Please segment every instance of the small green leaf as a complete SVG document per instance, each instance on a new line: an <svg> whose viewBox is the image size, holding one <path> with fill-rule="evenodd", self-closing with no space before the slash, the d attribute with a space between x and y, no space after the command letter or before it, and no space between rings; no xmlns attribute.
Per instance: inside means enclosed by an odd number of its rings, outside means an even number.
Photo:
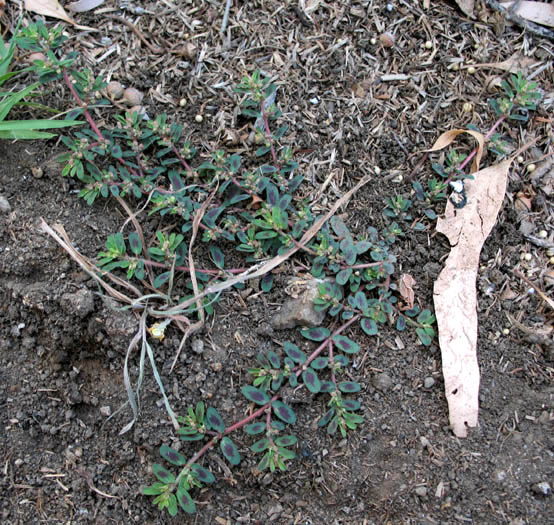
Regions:
<svg viewBox="0 0 554 525"><path fill-rule="evenodd" d="M244 385L241 389L242 394L249 400L259 405L263 405L269 402L270 400L269 396L266 393L259 389L249 385Z"/></svg>
<svg viewBox="0 0 554 525"><path fill-rule="evenodd" d="M326 357L318 357L311 362L310 366L314 369L319 370L324 368L327 367L328 363L328 358Z"/></svg>
<svg viewBox="0 0 554 525"><path fill-rule="evenodd" d="M287 341L283 345L283 349L290 359L296 362L301 364L305 362L307 358L306 354L297 347L297 346L292 343Z"/></svg>
<svg viewBox="0 0 554 525"><path fill-rule="evenodd" d="M373 336L371 335L376 335L378 332L378 328L377 323L372 319L363 317L360 322L360 325L363 331L368 335Z"/></svg>
<svg viewBox="0 0 554 525"><path fill-rule="evenodd" d="M195 513L196 509L195 504L190 495L183 487L179 487L176 494L176 498L179 504L183 510L189 514ZM169 507L168 510L169 512Z"/></svg>
<svg viewBox="0 0 554 525"><path fill-rule="evenodd" d="M225 431L225 425L223 420L215 408L209 407L206 412L205 421L206 427L211 430L221 433Z"/></svg>
<svg viewBox="0 0 554 525"><path fill-rule="evenodd" d="M240 455L238 450L236 446L229 437L225 436L221 441L220 446L222 452L225 457L231 464L237 466L240 462Z"/></svg>
<svg viewBox="0 0 554 525"><path fill-rule="evenodd" d="M336 282L340 285L345 285L351 277L353 270L350 268L342 270L336 275Z"/></svg>
<svg viewBox="0 0 554 525"><path fill-rule="evenodd" d="M359 410L360 406L361 406L360 401L356 400L349 399L345 399L341 402L343 403L343 407L347 409L348 410L354 411Z"/></svg>
<svg viewBox="0 0 554 525"><path fill-rule="evenodd" d="M276 353L272 351L268 351L267 356L267 358L270 364L273 369L279 369L281 365L280 359Z"/></svg>
<svg viewBox="0 0 554 525"><path fill-rule="evenodd" d="M258 453L262 452L267 449L271 446L270 440L267 438L263 438L253 444L250 448L253 452Z"/></svg>
<svg viewBox="0 0 554 525"><path fill-rule="evenodd" d="M215 478L213 474L207 469L200 465L195 463L190 466L190 468L196 478L201 482L205 484L210 484L215 482Z"/></svg>
<svg viewBox="0 0 554 525"><path fill-rule="evenodd" d="M335 391L335 384L331 381L321 381L320 390L321 393L330 393Z"/></svg>
<svg viewBox="0 0 554 525"><path fill-rule="evenodd" d="M302 336L310 340L319 342L330 336L330 332L327 328L323 327L316 327L312 328L306 328L301 331Z"/></svg>
<svg viewBox="0 0 554 525"><path fill-rule="evenodd" d="M263 422L256 422L245 426L245 432L250 435L254 435L259 434L265 431L267 425Z"/></svg>
<svg viewBox="0 0 554 525"><path fill-rule="evenodd" d="M303 371L302 376L303 381L306 386L310 392L314 393L318 393L321 387L321 383L316 372L312 368L308 367L307 369Z"/></svg>
<svg viewBox="0 0 554 525"><path fill-rule="evenodd" d="M154 475L158 478L158 480L166 484L173 483L175 482L175 476L163 466L156 463L152 465L152 471Z"/></svg>
<svg viewBox="0 0 554 525"><path fill-rule="evenodd" d="M339 335L335 335L333 338L335 345L341 350L346 353L351 354L357 353L360 349L359 344L353 341L349 338L345 336Z"/></svg>
<svg viewBox="0 0 554 525"><path fill-rule="evenodd" d="M426 332L423 328L418 328L417 327L416 332L421 342L424 346L430 346L432 342L431 338Z"/></svg>
<svg viewBox="0 0 554 525"><path fill-rule="evenodd" d="M276 420L272 420L271 424L271 428L280 432L281 430L282 432L285 428L285 424L283 422Z"/></svg>
<svg viewBox="0 0 554 525"><path fill-rule="evenodd" d="M275 439L275 444L281 447L286 447L291 446L297 443L297 439L296 436L292 435L284 435L286 436L281 436Z"/></svg>
<svg viewBox="0 0 554 525"><path fill-rule="evenodd" d="M224 255L220 248L219 247L214 245L210 245L209 249L211 258L214 263L218 268L223 269L224 267Z"/></svg>
<svg viewBox="0 0 554 525"><path fill-rule="evenodd" d="M344 381L346 382L342 382L337 385L341 392L346 393L352 393L359 392L361 388L359 383L351 381Z"/></svg>
<svg viewBox="0 0 554 525"><path fill-rule="evenodd" d="M284 403L280 401L273 401L272 405L274 413L284 422L290 424L294 424L296 421L296 415L293 410L289 406Z"/></svg>
<svg viewBox="0 0 554 525"><path fill-rule="evenodd" d="M139 235L135 232L131 232L128 237L129 246L130 246L132 252L136 255L140 255L142 251L142 244Z"/></svg>
<svg viewBox="0 0 554 525"><path fill-rule="evenodd" d="M186 460L184 456L175 450L165 444L160 447L160 455L165 459L172 464L177 466L181 466L185 464Z"/></svg>
<svg viewBox="0 0 554 525"><path fill-rule="evenodd" d="M268 274L264 275L260 282L260 286L261 290L265 293L268 293L271 289L273 285L274 279L274 275L270 273L266 273Z"/></svg>
<svg viewBox="0 0 554 525"><path fill-rule="evenodd" d="M334 232L338 237L343 238L350 237L351 235L347 227L343 221L339 217L335 215L329 221Z"/></svg>
<svg viewBox="0 0 554 525"><path fill-rule="evenodd" d="M141 491L143 495L157 495L161 494L166 491L167 487L167 485L163 483L158 482L154 482L151 486L144 487Z"/></svg>
<svg viewBox="0 0 554 525"><path fill-rule="evenodd" d="M318 426L321 427L327 425L335 413L335 408L333 407L327 411L318 422Z"/></svg>

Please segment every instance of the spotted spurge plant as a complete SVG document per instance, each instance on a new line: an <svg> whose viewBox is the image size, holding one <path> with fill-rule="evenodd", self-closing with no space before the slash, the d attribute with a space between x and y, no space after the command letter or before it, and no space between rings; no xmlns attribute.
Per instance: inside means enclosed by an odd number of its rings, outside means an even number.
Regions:
<svg viewBox="0 0 554 525"><path fill-rule="evenodd" d="M122 229L109 236L94 262L79 254L60 230L46 229L110 296L139 317L139 328L129 345L122 374L133 418L121 431L126 432L137 422L145 362L150 364L175 432L184 442L198 442L199 448L190 458L164 443L159 454L170 465L154 464L151 471L157 480L142 491L173 516L180 508L187 512L195 512L194 491L216 479L206 467L206 455L217 449L232 466L240 463L245 441L257 458L258 470L283 471L294 457L297 438L292 429L298 417L285 396L286 388L304 388L327 403L318 424L329 433L345 436L363 423L360 402L353 397L362 387L344 374L361 345L354 338L356 326L369 336L376 336L382 327L391 325L400 330L412 325L424 346L432 343L434 318L428 310L400 308L395 284L397 243L405 234L401 224L408 222L410 201L393 195L385 204L385 226L354 233L335 215L324 221L312 211L291 146L286 141L287 126L281 122L277 84L257 70L243 77L235 91L245 120L253 121L253 154L247 158L222 148L209 152L195 148L188 128L161 114L148 120L139 112L113 116L105 92L106 82L79 66L76 54L62 55L64 35L52 40L41 22L26 27L17 38L19 45L30 51L43 52L47 59L36 64L40 82L62 81L76 103L71 115L84 117L89 127L61 139L68 151L59 158L64 162L63 175L81 182L79 196L92 206L100 199L113 199L129 217ZM227 288L244 286L244 281L270 261L293 254L319 283L315 308L326 313L327 325L302 329L299 336L309 341L310 351L301 350L297 341L285 341L281 347L258 353L256 365L249 369L250 382L240 389L251 408L249 415L237 422L227 424L216 408L199 402L179 415L170 404L156 364L155 343L162 340L171 325L184 334L173 365L187 337L201 327ZM191 255L197 239L210 263L199 269ZM139 375L133 384L128 364L135 349L140 348ZM273 288L273 273L261 274L260 288L267 293ZM226 264L232 249L243 259L243 267L233 268ZM154 231L147 236L145 225L149 217L156 218ZM239 441L234 434L242 429L247 437Z"/></svg>

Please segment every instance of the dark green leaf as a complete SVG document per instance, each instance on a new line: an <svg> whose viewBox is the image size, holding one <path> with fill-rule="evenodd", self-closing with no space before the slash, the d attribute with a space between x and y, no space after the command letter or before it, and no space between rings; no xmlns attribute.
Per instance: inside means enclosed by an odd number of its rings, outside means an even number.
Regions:
<svg viewBox="0 0 554 525"><path fill-rule="evenodd" d="M177 466L181 466L185 464L186 460L184 456L175 450L165 444L160 447L160 455L165 459L172 464Z"/></svg>
<svg viewBox="0 0 554 525"><path fill-rule="evenodd" d="M268 274L264 275L260 282L260 286L261 290L265 293L268 293L271 289L273 285L274 279L274 275L270 273L266 273Z"/></svg>
<svg viewBox="0 0 554 525"><path fill-rule="evenodd" d="M367 299L364 293L360 291L359 291L355 294L354 298L354 302L357 308L363 312L367 309L368 306Z"/></svg>
<svg viewBox="0 0 554 525"><path fill-rule="evenodd" d="M329 381L321 381L320 392L323 393L330 393L335 391L335 386L333 382Z"/></svg>
<svg viewBox="0 0 554 525"><path fill-rule="evenodd" d="M153 284L156 289L158 289L162 287L165 283L169 281L171 274L172 273L168 271L161 274L157 276L156 277Z"/></svg>
<svg viewBox="0 0 554 525"><path fill-rule="evenodd" d="M128 240L131 251L136 255L140 255L142 251L142 244L139 235L135 232L131 232L129 235Z"/></svg>
<svg viewBox="0 0 554 525"><path fill-rule="evenodd" d="M205 421L206 427L211 430L221 433L225 431L225 425L223 420L215 408L209 407L206 412Z"/></svg>
<svg viewBox="0 0 554 525"><path fill-rule="evenodd" d="M245 426L245 432L250 435L254 435L259 434L265 431L267 425L263 422L256 422Z"/></svg>
<svg viewBox="0 0 554 525"><path fill-rule="evenodd" d="M314 327L312 328L306 328L301 331L302 336L310 340L315 341L322 341L330 336L330 332L327 328L323 327Z"/></svg>
<svg viewBox="0 0 554 525"><path fill-rule="evenodd" d="M318 357L311 362L310 366L315 369L318 370L325 368L328 364L328 358L326 357Z"/></svg>
<svg viewBox="0 0 554 525"><path fill-rule="evenodd" d="M244 385L241 389L242 394L249 400L259 405L263 405L269 402L270 400L269 396L264 392L254 387L249 385Z"/></svg>
<svg viewBox="0 0 554 525"><path fill-rule="evenodd" d="M278 431L282 431L285 429L285 425L283 422L276 420L272 420L271 424L271 428Z"/></svg>
<svg viewBox="0 0 554 525"><path fill-rule="evenodd" d="M351 354L357 353L360 349L360 345L345 336L337 335L333 337L334 344L341 350L346 353Z"/></svg>
<svg viewBox="0 0 554 525"><path fill-rule="evenodd" d="M237 466L240 462L240 455L238 450L236 446L229 437L225 436L221 441L220 446L222 452L225 457L231 464Z"/></svg>
<svg viewBox="0 0 554 525"><path fill-rule="evenodd" d="M280 401L273 401L272 405L274 413L283 421L289 424L294 424L296 421L296 415L293 410L289 406L284 403Z"/></svg>
<svg viewBox="0 0 554 525"><path fill-rule="evenodd" d="M359 409L361 405L359 401L357 400L347 399L345 399L341 402L343 403L343 407L347 409L347 410L354 411L359 410Z"/></svg>
<svg viewBox="0 0 554 525"><path fill-rule="evenodd" d="M292 435L286 435L284 436L276 437L275 442L276 446L285 447L291 446L297 443L297 440L296 436Z"/></svg>
<svg viewBox="0 0 554 525"><path fill-rule="evenodd" d="M228 162L229 170L232 173L237 173L240 167L241 163L241 159L240 155L236 154L234 154L228 158Z"/></svg>
<svg viewBox="0 0 554 525"><path fill-rule="evenodd" d="M290 359L294 360L293 361L301 364L305 362L307 358L306 354L302 351L295 345L293 343L286 341L283 346L283 349Z"/></svg>
<svg viewBox="0 0 554 525"><path fill-rule="evenodd" d="M158 480L166 484L175 482L175 476L163 466L156 463L152 465L152 473L156 476Z"/></svg>
<svg viewBox="0 0 554 525"><path fill-rule="evenodd" d="M219 247L212 244L209 248L210 254L211 257L214 263L218 268L223 269L224 267L224 255L220 248Z"/></svg>
<svg viewBox="0 0 554 525"><path fill-rule="evenodd" d="M306 386L310 392L314 393L318 393L321 387L321 383L316 372L312 368L308 367L307 369L303 371L302 376L303 381Z"/></svg>
<svg viewBox="0 0 554 525"><path fill-rule="evenodd" d="M342 382L337 385L340 391L344 393L354 393L360 391L360 384L356 382L348 381L344 381L346 382Z"/></svg>
<svg viewBox="0 0 554 525"><path fill-rule="evenodd" d="M204 434L202 433L196 433L192 434L185 431L185 430L187 430L182 428L178 430L178 434L180 434L180 438L184 441L196 441L200 440L204 438Z"/></svg>
<svg viewBox="0 0 554 525"><path fill-rule="evenodd" d="M177 491L176 496L178 502L182 509L189 514L193 514L196 510L195 504L187 490L186 490L180 486Z"/></svg>
<svg viewBox="0 0 554 525"><path fill-rule="evenodd" d="M190 468L196 478L201 482L205 484L210 484L215 482L215 478L213 474L208 470L202 466L198 464L191 464Z"/></svg>
<svg viewBox="0 0 554 525"><path fill-rule="evenodd" d="M426 346L430 346L432 342L431 338L426 332L423 328L418 328L417 327L416 332L422 344Z"/></svg>
<svg viewBox="0 0 554 525"><path fill-rule="evenodd" d="M347 227L343 221L339 217L335 215L329 221L334 232L339 238L352 237Z"/></svg>
<svg viewBox="0 0 554 525"><path fill-rule="evenodd" d="M349 268L347 269L341 270L336 276L336 281L339 285L343 285L347 283L351 276L353 271L353 270Z"/></svg>
<svg viewBox="0 0 554 525"><path fill-rule="evenodd" d="M267 438L263 438L253 444L250 448L253 452L258 453L262 452L267 449L271 446L270 440Z"/></svg>
<svg viewBox="0 0 554 525"><path fill-rule="evenodd" d="M376 323L373 319L367 318L362 318L360 322L360 325L364 332L368 335L376 335L378 332L378 327Z"/></svg>
<svg viewBox="0 0 554 525"><path fill-rule="evenodd" d="M343 239L340 244L340 248L345 258L345 262L349 265L355 264L357 256L357 251L351 238L347 237L347 238Z"/></svg>
<svg viewBox="0 0 554 525"><path fill-rule="evenodd" d="M322 427L328 424L332 417L333 417L335 413L335 409L334 407L330 409L329 409L319 421L318 426Z"/></svg>
<svg viewBox="0 0 554 525"><path fill-rule="evenodd" d="M267 357L267 358L270 364L273 369L279 369L281 365L280 360L278 356L275 352L269 351L268 350Z"/></svg>

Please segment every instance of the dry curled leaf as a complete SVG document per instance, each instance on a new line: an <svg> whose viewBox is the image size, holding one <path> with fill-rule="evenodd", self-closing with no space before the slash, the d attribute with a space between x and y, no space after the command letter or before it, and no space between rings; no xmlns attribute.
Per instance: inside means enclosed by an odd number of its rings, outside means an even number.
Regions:
<svg viewBox="0 0 554 525"><path fill-rule="evenodd" d="M58 0L25 0L25 9L29 11L42 15L59 19L74 25L78 29L94 31L97 31L97 29L79 25L68 15Z"/></svg>
<svg viewBox="0 0 554 525"><path fill-rule="evenodd" d="M472 130L454 129L441 134L432 147L425 152L431 152L438 151L450 145L458 135L466 133L474 137L478 143L478 150L473 160L471 170L472 173L479 170L479 166L484 150L484 145L485 139L484 135L478 132Z"/></svg>
<svg viewBox="0 0 554 525"><path fill-rule="evenodd" d="M399 292L401 296L405 301L408 309L412 309L414 306L414 292L413 287L416 282L414 278L410 275L405 273L401 275L399 280L398 285Z"/></svg>
<svg viewBox="0 0 554 525"><path fill-rule="evenodd" d="M514 12L517 15L525 19L535 23L551 27L554 27L554 4L544 2L530 1L524 1L519 2ZM508 9L515 3L510 1L501 3L502 7Z"/></svg>
<svg viewBox="0 0 554 525"><path fill-rule="evenodd" d="M85 12L93 9L103 4L105 0L78 0L67 5L67 9L74 12Z"/></svg>
<svg viewBox="0 0 554 525"><path fill-rule="evenodd" d="M474 18L473 9L474 11L474 0L455 0L456 3L462 12L467 16L471 18Z"/></svg>
<svg viewBox="0 0 554 525"><path fill-rule="evenodd" d="M520 72L524 75L527 75L530 71L531 67L537 64L537 61L530 57L522 56L518 51L510 57L502 62L488 63L472 64L472 67L477 68L485 68L498 69L509 72Z"/></svg>
<svg viewBox="0 0 554 525"><path fill-rule="evenodd" d="M468 203L463 209L456 209L449 201L444 217L437 221L437 230L447 236L452 248L443 269L434 285L434 301L442 359L442 365L451 426L456 437L467 436L467 428L476 426L478 422L479 371L477 359L477 306L476 283L481 249L495 222L505 194L508 171L513 159L508 160L475 173L475 179L467 181L466 188Z"/></svg>

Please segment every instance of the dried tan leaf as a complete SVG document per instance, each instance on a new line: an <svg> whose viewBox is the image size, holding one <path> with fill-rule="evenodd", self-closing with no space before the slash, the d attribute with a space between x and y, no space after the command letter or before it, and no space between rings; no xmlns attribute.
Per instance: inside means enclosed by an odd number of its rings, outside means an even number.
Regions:
<svg viewBox="0 0 554 525"><path fill-rule="evenodd" d="M545 2L529 1L524 1L519 2L519 4L513 13L525 19L535 23L551 27L554 27L554 4L550 4ZM504 2L500 5L508 10L512 6L514 2Z"/></svg>
<svg viewBox="0 0 554 525"><path fill-rule="evenodd" d="M471 173L475 172L479 170L479 166L484 150L484 145L485 139L484 135L478 132L472 130L454 129L446 132L439 136L432 148L424 151L429 152L434 152L443 149L451 144L458 135L466 133L474 137L478 143L478 150L473 160L472 164Z"/></svg>
<svg viewBox="0 0 554 525"><path fill-rule="evenodd" d="M412 309L414 306L414 292L413 287L416 282L414 278L410 275L405 273L400 276L398 284L400 296L405 300L408 309Z"/></svg>
<svg viewBox="0 0 554 525"><path fill-rule="evenodd" d="M103 4L105 0L78 0L67 5L67 9L74 12L85 12L93 9Z"/></svg>
<svg viewBox="0 0 554 525"><path fill-rule="evenodd" d="M25 9L33 12L42 15L59 19L74 25L76 28L84 30L97 31L97 29L79 25L68 15L58 0L25 0Z"/></svg>
<svg viewBox="0 0 554 525"><path fill-rule="evenodd" d="M528 74L532 66L536 65L538 63L530 57L522 56L518 51L510 57L502 62L473 64L470 66L477 68L488 68L499 69L504 71L513 72L519 71L524 75Z"/></svg>
<svg viewBox="0 0 554 525"><path fill-rule="evenodd" d="M462 12L466 15L472 18L474 18L474 12L473 14L474 6L474 0L455 0L456 3Z"/></svg>
<svg viewBox="0 0 554 525"><path fill-rule="evenodd" d="M467 436L467 427L475 427L478 422L479 371L476 352L477 348L477 309L476 282L481 248L494 225L506 190L508 170L513 158L475 173L475 179L466 181L468 204L462 209L456 209L449 201L444 218L438 219L437 230L447 236L452 249L434 286L434 300L442 359L442 364L446 396L448 402L450 423L456 437Z"/></svg>

